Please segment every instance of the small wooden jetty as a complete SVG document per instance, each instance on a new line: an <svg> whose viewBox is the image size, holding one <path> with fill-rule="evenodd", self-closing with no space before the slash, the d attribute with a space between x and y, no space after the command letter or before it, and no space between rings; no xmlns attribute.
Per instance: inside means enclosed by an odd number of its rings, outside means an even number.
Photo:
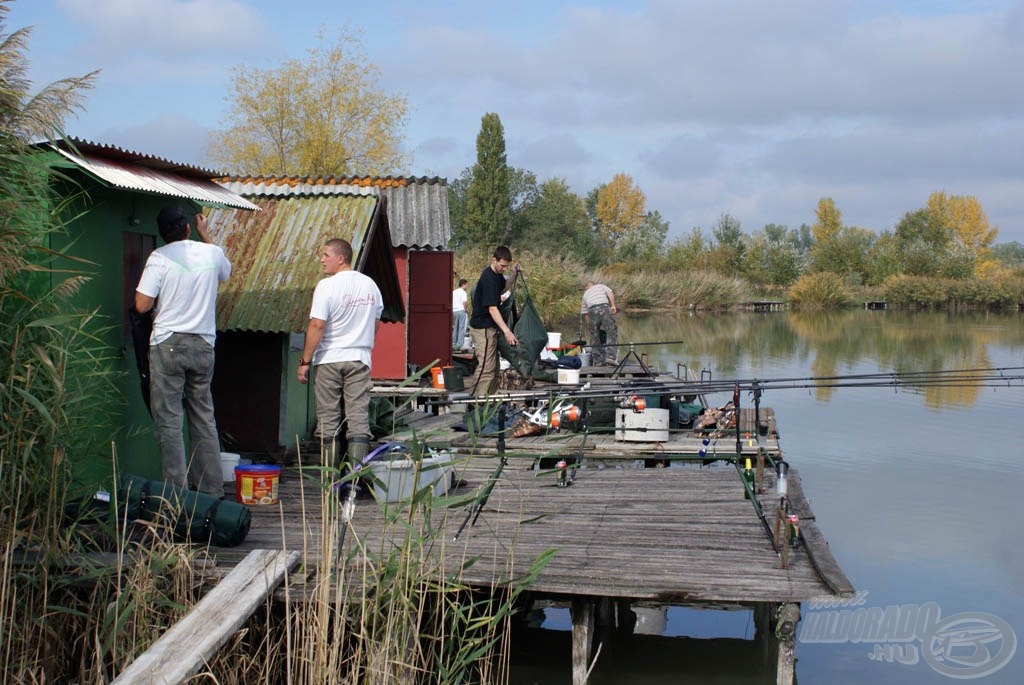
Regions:
<svg viewBox="0 0 1024 685"><path fill-rule="evenodd" d="M447 568L460 569L460 582L487 592L518 580L532 560L554 549L552 558L530 585L531 598L569 604L573 623L573 683L586 684L596 628L628 625L631 604L690 605L721 609L753 609L759 636L777 658L777 683L793 683L795 638L800 603L815 597L852 594L855 590L833 557L803 489L798 467L789 471L788 506L799 518L799 545L774 544L768 534L776 517L775 477L768 468L758 473L764 522L748 498L734 460L782 457L773 410L744 408L739 413L739 431L702 432L678 431L666 442L628 442L616 439L614 431L560 432L500 440L455 429L465 417L444 400L444 390L385 387L374 390L407 402L403 424L388 439L442 446L453 453L454 484L449 497L490 492L477 513L464 506L444 507L444 499L431 515L435 554ZM223 573L255 549L306 550L305 567L318 563L307 556L323 549L322 489L293 466L281 473L279 504L252 508L253 524L247 540L237 548L211 549ZM361 497L348 532L347 545L387 546L389 538L403 534L388 524L388 512L404 505ZM549 460L567 456L581 461L570 485L561 487ZM278 596L296 588L277 589ZM360 570L352 567L354 583Z"/></svg>
<svg viewBox="0 0 1024 685"><path fill-rule="evenodd" d="M782 311L788 309L788 304L786 301L764 300L762 301L753 301L745 302L740 304L741 308L758 312L777 311Z"/></svg>

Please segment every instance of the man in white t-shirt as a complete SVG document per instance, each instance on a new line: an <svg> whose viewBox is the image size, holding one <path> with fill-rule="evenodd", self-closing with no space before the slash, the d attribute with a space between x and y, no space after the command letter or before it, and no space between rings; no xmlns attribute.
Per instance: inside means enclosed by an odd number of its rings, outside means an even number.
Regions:
<svg viewBox="0 0 1024 685"><path fill-rule="evenodd" d="M216 333L216 299L218 284L230 277L231 265L221 248L212 244L204 215L198 212L194 218L197 233L202 242L190 240L191 231L185 211L176 205L161 210L157 218L159 232L166 245L153 251L147 260L135 294L135 308L140 313L155 312L149 350L150 370L150 398L156 436L162 455L164 481L180 487L193 487L205 493L224 497L224 488L220 460L220 447L210 387L214 371L214 348ZM189 449L186 455L183 434L183 406L188 419Z"/></svg>
<svg viewBox="0 0 1024 685"><path fill-rule="evenodd" d="M345 433L349 461L356 466L367 453L371 434L369 422L369 404L372 385L370 373L372 347L383 309L382 294L372 279L352 268L353 249L348 241L336 238L327 242L321 250L320 261L327 276L315 287L302 357L299 361L298 381L307 384L310 367L316 367L314 392L317 404L318 429L326 465L340 465L341 423L347 422Z"/></svg>
<svg viewBox="0 0 1024 685"><path fill-rule="evenodd" d="M465 306L468 299L468 280L463 278L459 279L458 286L452 293L453 325L452 348L461 351L464 341L468 328L469 317Z"/></svg>

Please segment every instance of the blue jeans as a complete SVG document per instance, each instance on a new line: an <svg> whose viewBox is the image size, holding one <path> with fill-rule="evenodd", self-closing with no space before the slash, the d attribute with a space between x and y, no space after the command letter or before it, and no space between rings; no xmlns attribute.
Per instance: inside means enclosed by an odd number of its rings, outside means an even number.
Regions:
<svg viewBox="0 0 1024 685"><path fill-rule="evenodd" d="M468 312L464 311L456 311L453 313L454 321L452 343L453 348L462 348L468 327L469 317Z"/></svg>
<svg viewBox="0 0 1024 685"><path fill-rule="evenodd" d="M180 487L193 487L199 491L221 497L225 495L220 460L220 447L210 386L214 370L214 348L198 335L175 333L158 345L149 347L151 374L150 398L157 439L163 459L163 478L167 482ZM186 456L183 431L183 414L187 414L188 424L189 448Z"/></svg>

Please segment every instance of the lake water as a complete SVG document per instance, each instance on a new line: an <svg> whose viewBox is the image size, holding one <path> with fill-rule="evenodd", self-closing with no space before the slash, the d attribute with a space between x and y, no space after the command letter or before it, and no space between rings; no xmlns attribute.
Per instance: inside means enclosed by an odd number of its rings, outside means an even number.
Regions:
<svg viewBox="0 0 1024 685"><path fill-rule="evenodd" d="M761 404L775 409L783 455L800 473L817 520L835 557L861 595L859 606L840 611L805 605L796 647L798 683L948 683L971 676L971 683L1024 683L1024 649L1014 650L1024 631L1024 388L934 387L919 391L872 388L791 388L766 391ZM826 312L619 317L620 342L661 342L635 348L664 370L683 362L692 370L710 369L715 379L769 379L1024 366L1024 316L1020 314L964 314L852 311ZM757 649L751 612L698 610L670 607L652 616L656 634L611 641L605 646L592 675L592 683L775 683L774 664ZM569 612L548 608L541 627L515 635L512 659L512 683L571 683ZM870 639L862 621L881 616L880 633L894 639ZM937 637L899 625L930 623L944 630ZM708 401L722 406L731 396L725 394L709 396Z"/></svg>

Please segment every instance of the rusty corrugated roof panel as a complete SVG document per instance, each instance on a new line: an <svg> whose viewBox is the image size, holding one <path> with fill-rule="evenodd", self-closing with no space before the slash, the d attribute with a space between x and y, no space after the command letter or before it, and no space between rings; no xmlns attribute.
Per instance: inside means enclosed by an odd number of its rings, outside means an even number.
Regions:
<svg viewBox="0 0 1024 685"><path fill-rule="evenodd" d="M189 165L175 163L159 158L118 148L70 138L70 145L65 141L50 142L46 145L87 174L114 187L190 200L202 205L257 210L257 206L211 180L218 173Z"/></svg>
<svg viewBox="0 0 1024 685"><path fill-rule="evenodd" d="M220 287L217 306L217 330L239 330L284 332L304 330L307 325L311 294L324 273L317 259L319 249L329 238L340 237L350 241L354 250L353 264L358 261L373 214L380 200L376 193L359 195L349 194L326 195L267 196L254 199L263 211L255 213L216 209L209 215L209 230L214 241L223 247L232 262L232 277Z"/></svg>
<svg viewBox="0 0 1024 685"><path fill-rule="evenodd" d="M225 187L249 198L260 195L325 194L340 192L356 192L355 188L365 191L376 189L388 198L388 215L392 245L424 249L445 249L450 241L451 233L446 179L437 177L288 177L232 176L218 180Z"/></svg>
<svg viewBox="0 0 1024 685"><path fill-rule="evenodd" d="M219 184L237 194L252 198L271 196L318 195L378 195L379 191L376 187L354 184L325 183L322 179L281 179L247 177L243 179L233 180L220 179Z"/></svg>

